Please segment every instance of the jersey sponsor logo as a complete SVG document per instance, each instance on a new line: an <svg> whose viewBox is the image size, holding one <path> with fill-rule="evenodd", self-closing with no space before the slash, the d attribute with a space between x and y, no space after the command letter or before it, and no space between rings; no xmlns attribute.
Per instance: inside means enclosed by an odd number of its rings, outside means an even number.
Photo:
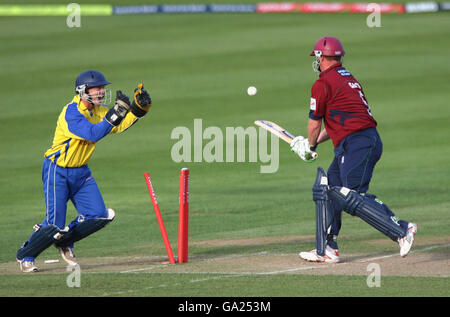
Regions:
<svg viewBox="0 0 450 317"><path fill-rule="evenodd" d="M346 69L342 67L343 68L339 68L335 70L340 74L340 75L344 77L349 76L351 76L351 73Z"/></svg>
<svg viewBox="0 0 450 317"><path fill-rule="evenodd" d="M310 103L310 110L311 110L315 111L316 109L316 100L315 98L311 98Z"/></svg>

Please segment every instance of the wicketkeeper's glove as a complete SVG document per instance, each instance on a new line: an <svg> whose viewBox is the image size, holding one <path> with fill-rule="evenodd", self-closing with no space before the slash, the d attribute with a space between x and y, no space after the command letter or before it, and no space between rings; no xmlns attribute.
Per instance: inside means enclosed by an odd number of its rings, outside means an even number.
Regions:
<svg viewBox="0 0 450 317"><path fill-rule="evenodd" d="M316 152L311 149L308 139L303 137L304 136L297 136L292 140L290 144L291 150L292 151L297 154L300 158L306 162L312 162L317 159L318 156Z"/></svg>
<svg viewBox="0 0 450 317"><path fill-rule="evenodd" d="M106 114L105 116L105 120L109 122L111 125L116 126L120 125L130 109L130 102L129 97L124 94L119 90L117 91L116 92L116 98L114 107L109 110Z"/></svg>
<svg viewBox="0 0 450 317"><path fill-rule="evenodd" d="M147 91L143 88L143 84L139 83L137 88L134 91L134 96L133 101L131 104L131 111L136 117L140 118L144 116L152 105L152 101L150 96Z"/></svg>

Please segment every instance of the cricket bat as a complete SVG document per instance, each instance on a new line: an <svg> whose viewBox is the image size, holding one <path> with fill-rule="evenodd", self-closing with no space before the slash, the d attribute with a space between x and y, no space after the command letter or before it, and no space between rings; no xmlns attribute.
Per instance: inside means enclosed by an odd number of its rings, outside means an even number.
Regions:
<svg viewBox="0 0 450 317"><path fill-rule="evenodd" d="M294 135L293 135L288 131L282 127L275 123L267 120L257 120L253 123L258 126L263 128L275 135L279 137L281 139L290 144L291 142L295 137ZM311 154L312 158L317 158L318 156L317 152L311 151Z"/></svg>

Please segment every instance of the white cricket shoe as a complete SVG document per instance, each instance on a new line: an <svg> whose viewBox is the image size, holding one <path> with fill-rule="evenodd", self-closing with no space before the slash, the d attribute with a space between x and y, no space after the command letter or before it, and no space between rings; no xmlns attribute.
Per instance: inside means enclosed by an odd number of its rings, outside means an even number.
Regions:
<svg viewBox="0 0 450 317"><path fill-rule="evenodd" d="M307 261L313 262L338 263L340 262L338 250L337 249L333 249L329 246L327 245L324 256L318 255L316 249L313 250L309 252L300 252L299 254L300 258L301 258Z"/></svg>
<svg viewBox="0 0 450 317"><path fill-rule="evenodd" d="M19 264L21 271L25 273L29 273L38 272L38 270L37 266L36 266L34 261L32 261L16 260L20 263Z"/></svg>
<svg viewBox="0 0 450 317"><path fill-rule="evenodd" d="M73 249L74 248L66 247L57 247L61 255L65 262L71 266L75 266L78 265L77 260L74 254Z"/></svg>
<svg viewBox="0 0 450 317"><path fill-rule="evenodd" d="M417 232L417 224L413 223L408 223L408 227L406 235L403 237L398 239L398 241L400 248L400 256L405 257L406 257L410 250L412 246L415 236Z"/></svg>

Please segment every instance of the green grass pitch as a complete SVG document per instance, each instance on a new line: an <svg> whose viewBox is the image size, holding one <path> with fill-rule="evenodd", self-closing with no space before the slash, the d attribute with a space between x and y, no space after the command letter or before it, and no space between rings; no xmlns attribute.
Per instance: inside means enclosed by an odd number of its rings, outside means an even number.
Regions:
<svg viewBox="0 0 450 317"><path fill-rule="evenodd" d="M385 296L448 296L448 266L431 270L449 259L450 170L449 45L450 21L448 13L383 15L380 28L367 28L365 14L177 14L98 17L81 17L81 28L67 28L65 17L0 17L0 84L2 97L0 170L0 296ZM250 127L255 119L267 119L279 123L295 134L305 135L311 86L317 76L312 72L310 52L315 41L326 34L341 38L347 53L343 63L362 84L384 144L384 153L376 168L370 190L393 209L399 217L420 224L415 252L402 262L397 254L398 247L359 219L344 214L340 251L347 262L334 270L309 268L296 257L299 251L314 248L314 206L310 195L317 166L327 168L333 158L332 143L320 145L318 162L306 165L279 141L279 167L276 173L260 174L262 162L226 163L187 162L177 163L172 160L171 149L175 142L170 136L175 127L186 127L193 131L194 119L202 118L203 128ZM81 263L81 288L69 288L66 284L67 273L63 264L45 265L43 260L60 258L55 248L50 248L37 259L42 272L30 275L20 274L14 254L31 233L33 224L42 222L45 211L41 180L42 155L51 144L57 118L61 108L73 98L75 76L87 69L100 69L112 83L111 88L130 94L137 83L142 80L153 98L153 106L147 116L123 134L105 137L99 144L89 164L107 206L116 209L116 218L112 224L76 245L76 253ZM172 246L176 252L179 169L190 167L190 261L186 264L171 266L159 265L166 255L143 176L144 171L150 172ZM369 273L351 263L369 264L371 255L382 263L381 287L369 288L366 282ZM251 84L258 88L257 96L249 97L245 91ZM67 223L77 215L69 201ZM429 263L430 271L420 271L422 263ZM402 265L407 265L412 274L405 274ZM121 2L96 1L117 4Z"/></svg>

